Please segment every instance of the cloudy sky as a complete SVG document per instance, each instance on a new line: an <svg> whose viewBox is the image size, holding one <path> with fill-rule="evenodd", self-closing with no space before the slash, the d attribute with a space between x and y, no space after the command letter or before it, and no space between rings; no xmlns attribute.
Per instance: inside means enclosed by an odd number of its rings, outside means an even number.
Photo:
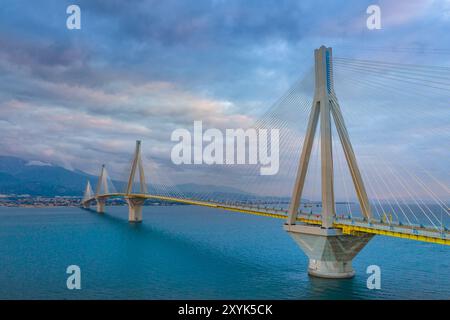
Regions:
<svg viewBox="0 0 450 320"><path fill-rule="evenodd" d="M221 0L181 0L77 1L45 0L39 1L3 0L0 9L0 154L16 156L30 160L52 163L96 174L101 163L108 163L111 173L119 177L129 161L136 139L142 139L144 153L160 167L168 166L171 147L170 134L176 128L191 128L194 120L202 120L207 127L225 128L246 127L259 117L298 79L303 77L312 67L312 50L323 44L333 47L335 56L428 65L450 66L450 0L341 1ZM358 119L350 129L358 136L354 144L373 150L385 150L390 128L404 138L436 126L435 119L420 120L414 130L406 126L386 126L378 136L374 129L371 136L365 133L365 127L378 127L373 118L384 116L358 110L357 104L366 98L376 105L374 97L368 97L363 87L350 103L356 88L349 86L342 85L342 97L357 109L352 112ZM405 139L387 147L405 154L405 163L432 141L438 141L430 149L443 157L433 157L436 161L432 168L438 177L448 171L448 126L439 122L443 129L419 145L404 149ZM382 30L368 30L366 26L366 9L372 3L381 7ZM75 3L81 7L81 30L67 30L66 25L66 7ZM195 177L192 168L186 168L184 182ZM401 115L409 110L401 107L394 114ZM439 117L448 115L448 104Z"/></svg>

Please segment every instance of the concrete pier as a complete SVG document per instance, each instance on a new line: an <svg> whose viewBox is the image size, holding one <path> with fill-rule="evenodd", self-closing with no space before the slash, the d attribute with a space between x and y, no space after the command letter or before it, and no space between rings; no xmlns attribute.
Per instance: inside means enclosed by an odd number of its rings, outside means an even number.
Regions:
<svg viewBox="0 0 450 320"><path fill-rule="evenodd" d="M105 198L96 198L97 206L97 212L100 213L104 213L105 210L106 200Z"/></svg>
<svg viewBox="0 0 450 320"><path fill-rule="evenodd" d="M90 209L90 202L86 202L82 203L82 208L86 209Z"/></svg>
<svg viewBox="0 0 450 320"><path fill-rule="evenodd" d="M126 197L126 200L128 204L129 212L129 222L138 223L142 222L142 207L146 199L140 198Z"/></svg>
<svg viewBox="0 0 450 320"><path fill-rule="evenodd" d="M308 273L313 276L325 278L329 278L340 279L353 277L355 273L352 267L352 260L364 247L371 239L373 235L367 234L363 234L359 236L347 235L342 234L342 231L338 229L326 229L319 226L313 226L300 224L292 225L285 224L284 228L291 236L309 258L309 262Z"/></svg>

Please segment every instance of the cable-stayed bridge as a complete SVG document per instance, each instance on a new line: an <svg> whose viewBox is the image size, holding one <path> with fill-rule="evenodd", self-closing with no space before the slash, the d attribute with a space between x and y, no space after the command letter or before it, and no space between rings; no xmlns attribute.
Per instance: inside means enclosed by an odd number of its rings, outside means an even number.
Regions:
<svg viewBox="0 0 450 320"><path fill-rule="evenodd" d="M407 176L429 194L438 210L415 195L413 188L404 177L394 170L382 159L376 159L384 165L390 179L372 167L373 177L368 179L365 168L360 168L334 88L333 61L331 48L322 47L315 50L314 87L314 97L310 101L303 99L295 86L281 99L283 107L288 108L298 104L308 112L306 132L302 135L303 145L293 173L289 173L295 177L288 202L280 198L255 198L245 195L241 197L222 195L206 192L199 196L194 192L182 192L167 184L160 186L159 192L146 183L141 151L141 142L137 141L127 183L123 192L117 192L103 165L94 193L88 181L82 202L83 206L87 208L96 201L98 212L104 212L107 199L122 196L129 206L129 222L142 222L142 208L146 200L150 199L202 206L286 220L284 227L310 259L309 274L332 278L344 278L354 276L351 261L375 234L446 245L450 245L450 234L444 223L450 214L448 206L417 174L406 172ZM417 66L402 65L396 73L389 73L389 63L360 60L355 62L345 59L336 59L337 66L353 73L367 68L382 78L395 80L399 78L413 85L430 70ZM335 172L336 162L341 176L347 169L349 179L341 181L343 191L353 190L358 203L359 215L353 214L349 200L339 207L335 198L337 179ZM279 108L268 111L269 116L257 125L261 127L267 126L280 127L289 132L286 122L278 120L275 113L284 111ZM317 185L320 201L316 202L304 200L308 174L311 181ZM426 84L437 90L447 90L445 76L435 70L435 77ZM281 143L298 149L298 135L282 135ZM396 181L413 201L412 205L395 194L398 188L394 188L390 180ZM392 196L389 203L376 194L381 190L389 192ZM370 81L370 85L375 87L384 86L382 81ZM368 79L353 79L356 87ZM338 149L338 141L342 149L340 159ZM255 179L246 173L247 180ZM368 192L376 197L370 200ZM346 213L338 212L345 207ZM256 181L253 186L262 185ZM315 159L316 167L312 168Z"/></svg>

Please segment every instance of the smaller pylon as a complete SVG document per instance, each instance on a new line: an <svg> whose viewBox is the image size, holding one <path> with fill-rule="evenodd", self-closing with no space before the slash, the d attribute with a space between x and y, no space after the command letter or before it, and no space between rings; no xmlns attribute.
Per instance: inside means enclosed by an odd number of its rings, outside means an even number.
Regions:
<svg viewBox="0 0 450 320"><path fill-rule="evenodd" d="M107 180L107 174L105 166L105 164L103 164L101 170L98 180L97 184L96 189L95 195L97 196L107 194L109 193L109 190Z"/></svg>
<svg viewBox="0 0 450 320"><path fill-rule="evenodd" d="M131 167L130 174L127 186L126 193L126 200L128 204L129 210L129 221L134 223L138 222L142 222L142 207L145 201L142 195L147 193L147 189L141 155L141 141L136 141L136 146L134 156ZM133 188L136 171L140 172L139 173L139 189L138 193L133 193Z"/></svg>
<svg viewBox="0 0 450 320"><path fill-rule="evenodd" d="M136 174L136 170L138 170L139 174L139 188L140 186L139 194L145 194L147 193L147 189L144 172L142 161L141 152L141 141L137 140L136 142L136 146L134 156L132 163L131 169L126 191L126 194L132 194L133 192L133 188L135 176Z"/></svg>
<svg viewBox="0 0 450 320"><path fill-rule="evenodd" d="M103 163L101 170L98 180L96 188L95 197L97 204L97 212L100 213L104 213L105 209L106 202L106 198L103 196L108 194L109 190L107 180L107 174L106 169L104 164Z"/></svg>
<svg viewBox="0 0 450 320"><path fill-rule="evenodd" d="M88 179L85 191L83 197L82 202L82 206L86 209L88 209L90 207L90 203L93 198L94 198L94 194L89 180Z"/></svg>

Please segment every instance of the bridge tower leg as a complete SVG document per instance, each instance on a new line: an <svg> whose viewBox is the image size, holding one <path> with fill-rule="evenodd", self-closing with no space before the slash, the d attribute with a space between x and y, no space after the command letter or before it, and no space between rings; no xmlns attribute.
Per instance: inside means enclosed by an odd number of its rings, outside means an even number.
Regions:
<svg viewBox="0 0 450 320"><path fill-rule="evenodd" d="M301 155L285 228L309 258L309 266L308 271L310 275L328 278L348 278L353 276L352 260L373 236L365 234L357 235L344 235L341 230L333 228L335 215L334 182L331 127L333 118L340 139L362 211L367 220L371 220L371 210L366 192L340 109L334 92L332 68L332 49L323 46L315 50L315 94ZM297 223L297 217L315 133L320 121L321 153L322 221L321 226L315 226Z"/></svg>
<svg viewBox="0 0 450 320"><path fill-rule="evenodd" d="M138 222L142 222L142 207L145 201L145 197L142 196L147 193L147 189L141 155L141 141L136 141L136 146L129 177L126 193L126 199L129 209L129 221L134 223ZM136 171L139 175L139 193L135 194L133 192L133 188Z"/></svg>

